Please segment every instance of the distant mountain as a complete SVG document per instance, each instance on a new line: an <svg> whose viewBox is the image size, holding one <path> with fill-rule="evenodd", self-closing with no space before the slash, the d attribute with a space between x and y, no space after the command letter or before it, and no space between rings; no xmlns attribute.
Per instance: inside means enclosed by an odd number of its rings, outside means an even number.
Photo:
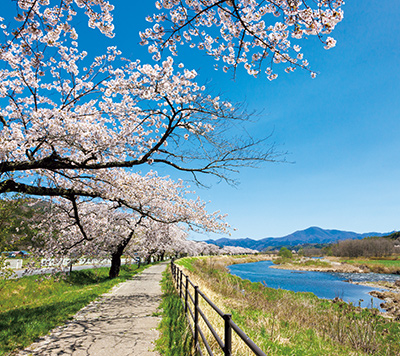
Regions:
<svg viewBox="0 0 400 356"><path fill-rule="evenodd" d="M267 249L268 247L287 246L294 246L306 244L318 244L331 243L342 240L351 239L360 239L371 236L386 236L391 233L382 233L372 232L360 234L353 232L337 230L327 230L317 227L311 227L304 230L297 231L284 237L274 238L270 237L259 240L254 240L249 238L239 239L233 239L223 238L216 240L206 240L207 243L215 244L222 247L225 246L237 246L255 249L261 251Z"/></svg>

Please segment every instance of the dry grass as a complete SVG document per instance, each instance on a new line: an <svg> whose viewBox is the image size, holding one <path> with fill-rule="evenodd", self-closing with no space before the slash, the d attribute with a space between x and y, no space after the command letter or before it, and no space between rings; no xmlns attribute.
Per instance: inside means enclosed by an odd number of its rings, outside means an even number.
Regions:
<svg viewBox="0 0 400 356"><path fill-rule="evenodd" d="M375 313L341 303L335 303L319 299L310 293L298 293L268 288L259 283L249 283L227 273L226 265L262 260L258 256L247 259L224 257L191 260L192 271L185 271L193 282L222 310L233 315L233 319L251 338L259 346L269 355L364 355L368 354L381 355L400 355L400 347L397 341L400 336L400 327L398 323L385 320ZM223 321L203 300L201 308L221 337L223 334ZM252 355L247 346L237 338L234 332L233 355ZM213 351L216 355L223 354L216 351L218 347L214 341ZM201 328L206 333L207 327L202 321ZM207 340L212 337L207 332Z"/></svg>
<svg viewBox="0 0 400 356"><path fill-rule="evenodd" d="M196 274L185 269L184 273L189 275L190 280L196 285L200 286L201 291L220 309L224 312L226 308L225 309L226 298L219 293L214 291L214 289L203 279ZM223 339L224 331L224 322L220 315L200 296L199 301L200 308L203 312L219 336ZM199 315L199 325L205 336L210 346L213 351L214 355L219 356L224 354L203 319ZM254 355L248 348L246 344L234 333L233 334L232 344L235 345L235 350L232 354L233 356L246 355ZM209 268L224 267L227 260L223 259L214 260L212 259L207 259L205 263L209 263ZM228 286L229 291L227 291L229 296L229 292L237 291L239 287L232 285ZM191 295L194 296L194 288L190 285L189 290ZM203 354L207 354L203 344ZM190 304L193 311L193 303Z"/></svg>

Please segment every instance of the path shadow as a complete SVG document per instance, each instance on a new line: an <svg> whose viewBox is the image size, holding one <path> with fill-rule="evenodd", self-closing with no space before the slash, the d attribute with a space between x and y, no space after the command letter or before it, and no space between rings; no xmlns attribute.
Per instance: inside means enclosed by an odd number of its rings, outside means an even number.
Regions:
<svg viewBox="0 0 400 356"><path fill-rule="evenodd" d="M148 331L142 326L152 319L151 323L157 324L158 320L153 314L160 302L160 296L156 296L145 293L140 293L132 296L116 295L105 297L86 306L77 313L74 319L68 322L63 326L56 329L52 333L41 338L26 350L21 351L20 355L48 356L52 355L97 356L110 356L110 350L118 348L118 356L133 355L130 349L143 339ZM37 308L33 311L39 319L43 308ZM52 307L62 307L55 303Z"/></svg>

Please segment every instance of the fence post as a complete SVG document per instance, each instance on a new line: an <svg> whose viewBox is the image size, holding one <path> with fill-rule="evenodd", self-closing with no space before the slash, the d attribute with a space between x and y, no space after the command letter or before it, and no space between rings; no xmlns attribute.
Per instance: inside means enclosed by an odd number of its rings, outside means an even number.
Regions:
<svg viewBox="0 0 400 356"><path fill-rule="evenodd" d="M189 281L188 276L186 275L185 292L185 313L189 312L188 311L188 297Z"/></svg>
<svg viewBox="0 0 400 356"><path fill-rule="evenodd" d="M175 283L175 288L178 289L178 277L179 269L177 265L175 265L175 279L174 277Z"/></svg>
<svg viewBox="0 0 400 356"><path fill-rule="evenodd" d="M183 274L182 270L180 270L179 283L179 295L182 300L182 280Z"/></svg>
<svg viewBox="0 0 400 356"><path fill-rule="evenodd" d="M195 286L195 294L194 317L194 342L195 348L197 351L198 345L198 328L199 314L198 310L199 300L199 293L198 291L199 287L197 286Z"/></svg>
<svg viewBox="0 0 400 356"><path fill-rule="evenodd" d="M230 314L224 314L225 326L225 340L224 355L227 356L231 356L232 354L232 334L231 321L232 315Z"/></svg>

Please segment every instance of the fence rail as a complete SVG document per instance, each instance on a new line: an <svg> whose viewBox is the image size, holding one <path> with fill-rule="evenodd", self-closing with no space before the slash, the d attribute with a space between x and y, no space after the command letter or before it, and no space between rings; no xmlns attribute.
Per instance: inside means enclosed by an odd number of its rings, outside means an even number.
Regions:
<svg viewBox="0 0 400 356"><path fill-rule="evenodd" d="M193 283L173 261L171 261L171 269L173 278L187 317L193 335L195 348L198 353L203 356L203 352L200 343L200 339L209 356L214 355L210 346L199 323L201 317L225 356L232 356L232 330L238 335L256 356L267 356L233 321L231 314L227 314L223 312L196 286ZM224 335L222 339L211 324L199 306L200 297L224 320ZM194 291L194 297L190 292L190 285Z"/></svg>

